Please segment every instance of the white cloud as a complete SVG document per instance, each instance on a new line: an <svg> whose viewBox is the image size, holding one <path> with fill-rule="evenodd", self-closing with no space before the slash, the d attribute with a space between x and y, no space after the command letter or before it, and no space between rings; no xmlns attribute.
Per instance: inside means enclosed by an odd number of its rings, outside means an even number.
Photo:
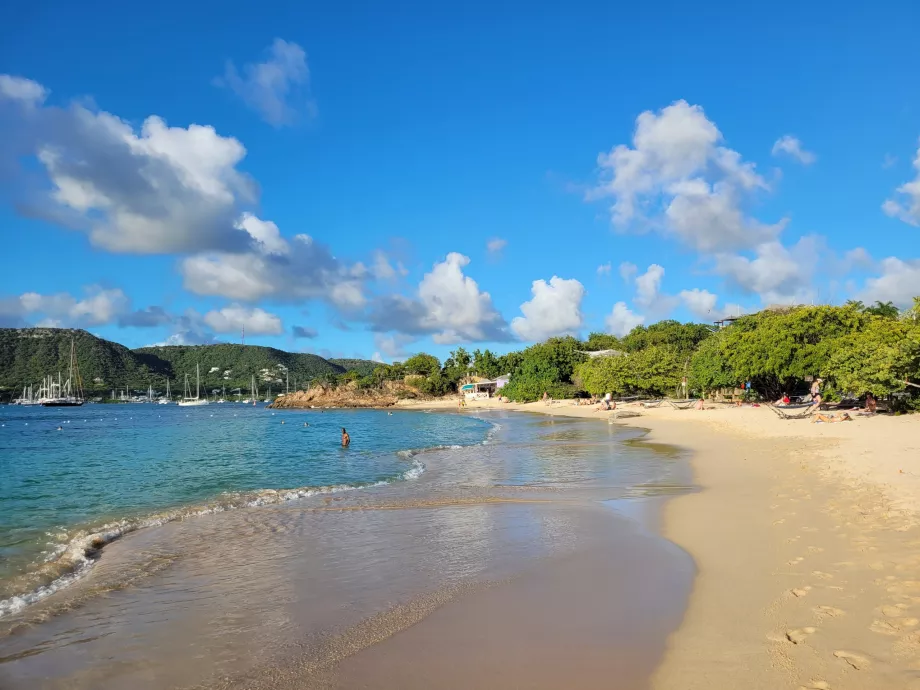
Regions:
<svg viewBox="0 0 920 690"><path fill-rule="evenodd" d="M291 124L296 120L300 110L309 117L315 116L316 106L309 93L309 70L304 49L295 43L276 38L267 51L268 57L264 62L245 64L242 77L231 60L226 63L224 76L215 80L215 85L228 87L251 108L259 113L265 121L276 127Z"/></svg>
<svg viewBox="0 0 920 690"><path fill-rule="evenodd" d="M743 161L738 153L720 145L722 136L715 124L708 120L701 108L680 100L656 113L647 110L638 116L632 146L618 145L611 152L597 157L603 181L589 193L588 198L614 197L611 214L615 228L625 229L638 223L676 235L681 241L701 251L749 248L775 237L783 229L781 225L767 226L745 216L741 209L742 196L757 189L769 189L766 181L756 173L754 165Z"/></svg>
<svg viewBox="0 0 920 690"><path fill-rule="evenodd" d="M891 198L886 200L882 206L883 211L888 215L899 219L914 226L920 226L920 148L918 150L912 166L918 171L914 179L899 186L895 192L904 199L898 200Z"/></svg>
<svg viewBox="0 0 920 690"><path fill-rule="evenodd" d="M45 317L43 323L53 323L57 325L80 326L92 326L110 323L130 310L130 300L120 288L106 289L96 286L85 287L86 296L79 299L67 293L59 293L51 295L44 295L34 292L25 293L19 296L19 316L40 315Z"/></svg>
<svg viewBox="0 0 920 690"><path fill-rule="evenodd" d="M508 244L507 240L501 238L495 237L488 240L487 245L487 250L489 254L495 255L500 253Z"/></svg>
<svg viewBox="0 0 920 690"><path fill-rule="evenodd" d="M18 102L28 106L35 106L43 103L49 92L44 86L30 79L4 74L0 74L0 98Z"/></svg>
<svg viewBox="0 0 920 690"><path fill-rule="evenodd" d="M284 301L294 301L318 298L324 299L343 309L361 308L365 303L362 279L367 270L362 265L350 268L334 257L326 246L316 242L308 235L298 233L290 243L281 236L275 224L249 215L241 226L253 237L250 251L242 253L215 252L193 255L182 260L179 265L185 288L196 294L222 296L234 300L255 301L270 297ZM376 261L374 270L381 271L381 264Z"/></svg>
<svg viewBox="0 0 920 690"><path fill-rule="evenodd" d="M636 287L636 301L640 306L649 307L657 301L660 291L661 281L665 273L665 269L657 264L651 264L645 273L636 277L635 281Z"/></svg>
<svg viewBox="0 0 920 690"><path fill-rule="evenodd" d="M566 335L576 335L583 323L581 305L585 292L583 285L575 279L563 279L553 275L548 283L542 279L533 281L531 291L533 296L531 300L520 305L524 316L514 318L511 323L512 330L524 341L541 341L553 336Z"/></svg>
<svg viewBox="0 0 920 690"><path fill-rule="evenodd" d="M902 308L911 307L914 296L920 296L920 259L911 259L905 260L895 257L888 257L880 262L881 275L868 279L862 291L859 295L859 299L868 303L878 301L885 302L890 301Z"/></svg>
<svg viewBox="0 0 920 690"><path fill-rule="evenodd" d="M607 316L605 321L608 332L614 335L623 336L627 334L636 327L644 323L645 317L635 313L628 308L625 302L616 302L613 308L611 314Z"/></svg>
<svg viewBox="0 0 920 690"><path fill-rule="evenodd" d="M738 316L744 311L739 304L726 304L721 308L717 307L718 296L704 289L695 288L691 290L682 290L679 294L681 300L692 314L701 321L714 321L729 316Z"/></svg>
<svg viewBox="0 0 920 690"><path fill-rule="evenodd" d="M441 262L435 263L431 271L425 275L419 285L416 296L410 298L400 295L389 295L378 298L372 306L369 316L375 331L395 331L412 335L431 334L435 343L444 344L472 341L508 341L505 321L494 307L489 293L480 291L477 282L464 274L463 270L469 263L469 258L453 251Z"/></svg>
<svg viewBox="0 0 920 690"><path fill-rule="evenodd" d="M612 262L608 262L605 264L599 265L596 270L598 275L609 275L612 270Z"/></svg>
<svg viewBox="0 0 920 690"><path fill-rule="evenodd" d="M406 358L409 354L405 348L417 339L415 337L399 333L391 334L386 334L378 333L374 335L375 347L387 357L393 360L393 358Z"/></svg>
<svg viewBox="0 0 920 690"><path fill-rule="evenodd" d="M620 275L625 282L630 282L637 273L639 268L634 264L630 262L622 262L619 267L619 271Z"/></svg>
<svg viewBox="0 0 920 690"><path fill-rule="evenodd" d="M233 304L218 310L213 310L206 313L203 319L204 323L216 333L240 333L244 328L247 333L255 335L278 335L283 333L282 321L279 317L260 308L248 308L237 304Z"/></svg>
<svg viewBox="0 0 920 690"><path fill-rule="evenodd" d="M764 243L755 248L755 259L739 255L720 254L716 256L716 271L728 279L729 283L747 293L756 293L764 304L785 304L804 303L814 298L811 282L818 260L814 238L805 237L790 249L777 242Z"/></svg>
<svg viewBox="0 0 920 690"><path fill-rule="evenodd" d="M383 363L384 361L380 353L375 351L372 356L371 359L372 361L380 363Z"/></svg>
<svg viewBox="0 0 920 690"><path fill-rule="evenodd" d="M409 273L402 264L398 262L395 267L391 264L389 259L385 253L379 249L373 252L373 263L370 269L371 274L376 278L380 280L392 280L400 276L404 276Z"/></svg>
<svg viewBox="0 0 920 690"><path fill-rule="evenodd" d="M777 156L785 154L795 159L800 163L804 165L809 165L815 162L816 158L815 154L804 149L800 140L792 135L784 135L775 142L772 148L772 155Z"/></svg>
<svg viewBox="0 0 920 690"><path fill-rule="evenodd" d="M247 152L237 139L219 136L213 127L193 124L186 127L168 127L160 117L148 116L138 132L127 122L105 111L93 111L76 102L66 109L40 106L17 110L0 133L0 147L7 156L6 165L15 166L22 157L36 156L51 184L19 191L18 208L24 213L52 220L87 233L93 245L114 252L137 253L170 253L211 249L242 250L252 238L237 227L242 204L255 201L255 185L236 168ZM16 176L21 184L32 179L28 168Z"/></svg>

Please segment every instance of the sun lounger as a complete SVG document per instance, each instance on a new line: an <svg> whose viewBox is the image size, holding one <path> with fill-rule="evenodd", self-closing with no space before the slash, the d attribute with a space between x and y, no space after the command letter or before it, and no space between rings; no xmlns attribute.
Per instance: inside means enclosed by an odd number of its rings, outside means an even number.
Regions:
<svg viewBox="0 0 920 690"><path fill-rule="evenodd" d="M684 400L669 400L666 402L676 409L683 410L688 409L698 402L697 400L693 399L688 399Z"/></svg>
<svg viewBox="0 0 920 690"><path fill-rule="evenodd" d="M661 405L664 400L653 400L651 401L644 401L641 403L644 408L655 408Z"/></svg>

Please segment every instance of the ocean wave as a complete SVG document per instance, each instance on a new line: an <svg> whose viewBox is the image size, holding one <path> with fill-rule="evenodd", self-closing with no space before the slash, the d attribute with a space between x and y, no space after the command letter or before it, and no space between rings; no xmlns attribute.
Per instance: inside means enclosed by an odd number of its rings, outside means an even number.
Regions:
<svg viewBox="0 0 920 690"><path fill-rule="evenodd" d="M458 446L437 446L439 447L397 452L398 456L411 462L410 468L390 479L370 482L324 486L308 486L285 489L262 489L225 493L206 503L167 510L139 518L127 518L107 523L98 527L66 535L64 541L53 544L46 554L46 560L34 569L14 580L11 589L21 592L0 600L0 618L17 613L32 604L36 603L69 586L85 576L105 546L132 532L173 522L238 509L272 505L305 498L388 485L395 481L411 481L419 478L425 471L425 465L415 457L419 452L462 447Z"/></svg>

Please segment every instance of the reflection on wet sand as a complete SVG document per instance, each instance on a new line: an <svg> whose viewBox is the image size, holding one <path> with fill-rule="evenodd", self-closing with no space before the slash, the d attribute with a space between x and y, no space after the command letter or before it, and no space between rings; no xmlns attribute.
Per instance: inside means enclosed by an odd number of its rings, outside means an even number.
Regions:
<svg viewBox="0 0 920 690"><path fill-rule="evenodd" d="M0 625L0 688L32 688L347 687L375 678L378 687L422 687L438 669L451 667L467 653L453 648L483 624L530 641L530 653L569 668L551 649L565 642L556 634L534 632L555 625L587 651L567 657L598 673L606 672L603 650L623 676L639 683L652 669L668 632L678 623L693 571L687 558L635 520L610 509L606 501L661 495L681 490L686 470L680 460L622 442L636 434L589 422L566 424L565 438L534 442L543 421L506 417L493 445L432 453L425 460L429 470L419 480L350 494L217 514L142 531L110 545L90 576L70 590ZM422 664L399 639L424 627L432 656ZM528 649L505 639L508 663L527 665ZM380 659L383 649L417 671L404 677ZM458 671L456 688L483 683L484 677ZM635 642L628 655L608 654L627 637ZM479 611L483 619L471 619L449 603ZM658 611L650 620L637 615L637 607Z"/></svg>

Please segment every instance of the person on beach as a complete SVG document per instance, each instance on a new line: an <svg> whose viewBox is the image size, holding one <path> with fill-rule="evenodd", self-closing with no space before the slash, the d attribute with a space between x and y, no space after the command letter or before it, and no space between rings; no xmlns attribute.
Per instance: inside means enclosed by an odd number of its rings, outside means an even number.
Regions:
<svg viewBox="0 0 920 690"><path fill-rule="evenodd" d="M820 396L820 392L821 384L824 381L820 378L816 378L812 384L810 389L810 393L813 399Z"/></svg>
<svg viewBox="0 0 920 690"><path fill-rule="evenodd" d="M812 423L832 423L848 421L852 421L852 417L847 413L845 412L840 415L833 415L818 414L812 419Z"/></svg>
<svg viewBox="0 0 920 690"><path fill-rule="evenodd" d="M345 428L343 426L341 433L341 443L342 447L348 447L350 444L350 437Z"/></svg>
<svg viewBox="0 0 920 690"><path fill-rule="evenodd" d="M865 413L871 415L877 413L877 402L872 393L867 392L866 396L865 407Z"/></svg>

